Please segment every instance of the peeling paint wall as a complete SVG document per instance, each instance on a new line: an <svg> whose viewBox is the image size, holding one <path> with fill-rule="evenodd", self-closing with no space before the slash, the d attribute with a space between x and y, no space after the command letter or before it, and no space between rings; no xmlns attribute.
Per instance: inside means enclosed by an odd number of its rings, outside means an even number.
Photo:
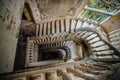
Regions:
<svg viewBox="0 0 120 80"><path fill-rule="evenodd" d="M87 2L89 0L36 0L36 2L38 6L39 12L40 10L41 17L40 17L42 21L46 21L52 19L62 18L67 17L78 17L78 15L83 8Z"/></svg>
<svg viewBox="0 0 120 80"><path fill-rule="evenodd" d="M102 26L106 32L110 32L114 30L120 29L120 13L118 13L118 14L112 17L108 20L103 23Z"/></svg>
<svg viewBox="0 0 120 80"><path fill-rule="evenodd" d="M13 70L14 62L15 55L16 51L17 42L20 26L21 20L21 16L24 4L24 0L0 0L0 73L11 72Z"/></svg>

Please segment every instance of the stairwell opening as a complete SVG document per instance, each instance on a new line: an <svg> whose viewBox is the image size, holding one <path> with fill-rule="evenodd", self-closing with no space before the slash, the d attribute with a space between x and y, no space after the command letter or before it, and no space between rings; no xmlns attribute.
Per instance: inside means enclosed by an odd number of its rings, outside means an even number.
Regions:
<svg viewBox="0 0 120 80"><path fill-rule="evenodd" d="M38 61L43 61L56 60L60 60L64 59L66 52L64 50L60 49L56 49L44 50L40 50L39 48L38 53Z"/></svg>

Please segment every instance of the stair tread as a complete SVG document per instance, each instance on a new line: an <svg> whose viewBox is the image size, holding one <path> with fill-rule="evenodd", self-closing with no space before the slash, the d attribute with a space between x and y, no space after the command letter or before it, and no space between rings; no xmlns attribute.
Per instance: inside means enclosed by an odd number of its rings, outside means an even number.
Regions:
<svg viewBox="0 0 120 80"><path fill-rule="evenodd" d="M100 61L103 62L101 61L106 62L120 62L120 58L103 58L99 59L101 58L92 59L95 61Z"/></svg>

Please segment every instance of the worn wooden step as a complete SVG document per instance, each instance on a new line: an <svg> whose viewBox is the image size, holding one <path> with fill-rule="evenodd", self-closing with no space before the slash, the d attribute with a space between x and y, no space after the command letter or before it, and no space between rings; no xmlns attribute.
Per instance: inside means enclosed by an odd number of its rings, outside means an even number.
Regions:
<svg viewBox="0 0 120 80"><path fill-rule="evenodd" d="M120 33L116 32L118 33L116 33L109 35L110 40L111 39L117 37L119 37L120 35Z"/></svg>
<svg viewBox="0 0 120 80"><path fill-rule="evenodd" d="M103 41L99 41L93 44L90 44L91 47L94 48L101 46L103 46L105 43Z"/></svg>
<svg viewBox="0 0 120 80"><path fill-rule="evenodd" d="M92 59L95 61L108 62L120 62L120 58L108 58L104 57L106 58L100 58Z"/></svg>
<svg viewBox="0 0 120 80"><path fill-rule="evenodd" d="M80 77L86 80L94 80L93 76L95 75L89 75L91 74L84 73L81 71L77 69L73 69L69 68L69 72L70 70L71 72L72 73L76 76Z"/></svg>
<svg viewBox="0 0 120 80"><path fill-rule="evenodd" d="M92 44L100 40L100 39L101 38L97 37L93 39L88 41L89 44Z"/></svg>
<svg viewBox="0 0 120 80"><path fill-rule="evenodd" d="M86 33L81 37L84 39L88 37L94 33L92 32L88 32Z"/></svg>
<svg viewBox="0 0 120 80"><path fill-rule="evenodd" d="M84 31L80 33L78 37L83 37L81 36L87 33L87 32L88 31Z"/></svg>
<svg viewBox="0 0 120 80"><path fill-rule="evenodd" d="M109 34L109 38L111 38L115 37L120 36L120 29L116 30L115 30L109 33L107 34Z"/></svg>
<svg viewBox="0 0 120 80"><path fill-rule="evenodd" d="M120 37L118 35L117 37L111 38L110 41L119 41L120 39Z"/></svg>
<svg viewBox="0 0 120 80"><path fill-rule="evenodd" d="M111 43L114 45L120 45L120 41L116 41Z"/></svg>
<svg viewBox="0 0 120 80"><path fill-rule="evenodd" d="M83 72L92 74L97 75L100 73L97 71L92 70L87 68L88 67L76 66L75 65L75 69L78 69Z"/></svg>
<svg viewBox="0 0 120 80"><path fill-rule="evenodd" d="M88 39L88 41L93 39L98 36L96 35L98 34L92 34L92 35L86 38L87 41Z"/></svg>
<svg viewBox="0 0 120 80"><path fill-rule="evenodd" d="M99 71L103 71L107 69L103 68L100 67L96 66L95 66L92 64L83 64L79 66L81 66L92 70Z"/></svg>
<svg viewBox="0 0 120 80"><path fill-rule="evenodd" d="M106 51L94 52L96 54L107 54L105 55L109 54L107 55L111 54L114 54L113 50L104 50Z"/></svg>
<svg viewBox="0 0 120 80"><path fill-rule="evenodd" d="M36 35L38 34L38 36L45 35L53 34L57 33L66 32L73 32L77 31L81 28L87 27L96 28L96 25L95 24L91 24L91 23L83 19L78 19L68 18L64 18L66 19L61 19L49 21L47 22L43 22L36 26L36 32L37 30Z"/></svg>
<svg viewBox="0 0 120 80"><path fill-rule="evenodd" d="M76 69L78 69L83 72L93 74L97 76L98 75L104 74L109 71L107 70L103 70L99 71L101 70L92 69L87 67L75 66Z"/></svg>
<svg viewBox="0 0 120 80"><path fill-rule="evenodd" d="M72 76L68 73L67 72L67 71L63 69L64 70L58 70L58 75L63 77L61 78L64 80L74 80L73 77L74 76Z"/></svg>
<svg viewBox="0 0 120 80"><path fill-rule="evenodd" d="M109 48L108 45L104 45L99 47L93 48L94 51L106 50L110 49Z"/></svg>

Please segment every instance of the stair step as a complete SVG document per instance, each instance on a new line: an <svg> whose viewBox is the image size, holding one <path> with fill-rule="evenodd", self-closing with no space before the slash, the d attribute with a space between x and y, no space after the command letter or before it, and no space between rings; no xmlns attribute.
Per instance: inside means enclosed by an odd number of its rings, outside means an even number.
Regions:
<svg viewBox="0 0 120 80"><path fill-rule="evenodd" d="M71 69L70 67L71 73L73 73L75 76L80 77L86 80L93 80L93 77L94 75L89 74L81 72L80 70L76 69Z"/></svg>
<svg viewBox="0 0 120 80"><path fill-rule="evenodd" d="M104 71L106 69L99 67L95 66L92 64L87 64L89 65L85 64L83 65L79 65L86 68L87 68L91 70L98 71Z"/></svg>
<svg viewBox="0 0 120 80"><path fill-rule="evenodd" d="M112 68L112 66L105 64L94 64L92 65L102 67L107 69L107 70Z"/></svg>
<svg viewBox="0 0 120 80"><path fill-rule="evenodd" d="M93 38L97 37L97 34L93 34L87 38L85 39L88 41L91 39L95 39Z"/></svg>
<svg viewBox="0 0 120 80"><path fill-rule="evenodd" d="M100 46L103 46L105 43L103 41L99 41L93 44L91 44L89 45L93 48Z"/></svg>
<svg viewBox="0 0 120 80"><path fill-rule="evenodd" d="M119 46L115 46L116 48L120 50L120 44Z"/></svg>
<svg viewBox="0 0 120 80"><path fill-rule="evenodd" d="M107 62L120 62L120 58L97 58L92 60L96 61Z"/></svg>
<svg viewBox="0 0 120 80"><path fill-rule="evenodd" d="M78 69L83 72L92 74L96 75L100 73L97 71L96 72L92 70L87 68L87 67L75 66L75 69Z"/></svg>
<svg viewBox="0 0 120 80"><path fill-rule="evenodd" d="M84 39L91 35L92 33L93 32L89 32L85 33L82 37Z"/></svg>
<svg viewBox="0 0 120 80"><path fill-rule="evenodd" d="M101 38L97 37L93 39L88 42L90 44L91 44L100 40L100 39Z"/></svg>
<svg viewBox="0 0 120 80"><path fill-rule="evenodd" d="M110 41L119 41L120 39L119 35L118 37L111 38Z"/></svg>
<svg viewBox="0 0 120 80"><path fill-rule="evenodd" d="M78 32L73 36L79 38L80 36L79 35L83 32L81 31Z"/></svg>
<svg viewBox="0 0 120 80"><path fill-rule="evenodd" d="M113 53L108 53L110 54L94 54L98 57L100 57L111 56L112 58L113 54Z"/></svg>
<svg viewBox="0 0 120 80"><path fill-rule="evenodd" d="M98 55L103 54L107 54L105 55L109 54L107 55L112 54L114 54L113 50L104 50L106 51L95 52L95 54L100 54Z"/></svg>
<svg viewBox="0 0 120 80"><path fill-rule="evenodd" d="M110 49L109 48L108 45L104 45L96 48L93 48L94 51L106 50Z"/></svg>
<svg viewBox="0 0 120 80"><path fill-rule="evenodd" d="M87 32L88 31L84 31L78 35L80 36L78 37L83 37L81 36L87 33Z"/></svg>
<svg viewBox="0 0 120 80"><path fill-rule="evenodd" d="M58 75L61 76L62 76L63 80L74 80L73 77L74 76L71 76L68 72L67 74L66 70L58 70Z"/></svg>
<svg viewBox="0 0 120 80"><path fill-rule="evenodd" d="M100 75L103 74L109 71L109 70L107 70L107 69L105 70L105 68L101 68L102 70L96 70L96 69L87 68L85 67L85 68L81 68L80 66L78 66L78 70L80 68L80 69L83 69L86 70L86 72L93 74L97 76L97 75ZM93 66L96 67L96 66ZM98 66L100 68L100 67ZM104 69L104 70L103 69Z"/></svg>
<svg viewBox="0 0 120 80"><path fill-rule="evenodd" d="M109 58L107 59L112 58L114 57L111 55L101 55L103 56L98 56L96 57L102 59L107 58L105 59Z"/></svg>
<svg viewBox="0 0 120 80"><path fill-rule="evenodd" d="M112 34L109 33L109 38L111 38L115 37L120 36L120 30L118 31L117 31Z"/></svg>
<svg viewBox="0 0 120 80"><path fill-rule="evenodd" d="M120 41L115 41L111 43L114 45L119 45L120 43Z"/></svg>

